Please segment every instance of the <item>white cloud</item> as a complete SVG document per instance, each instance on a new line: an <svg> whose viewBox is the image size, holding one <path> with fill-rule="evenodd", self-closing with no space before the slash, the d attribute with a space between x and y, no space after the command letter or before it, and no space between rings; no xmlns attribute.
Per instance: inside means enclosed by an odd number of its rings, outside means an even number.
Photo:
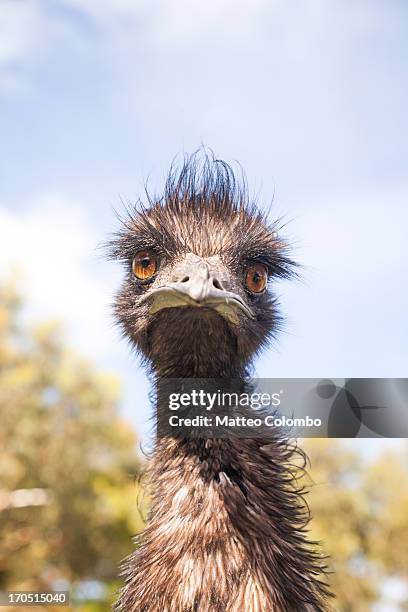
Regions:
<svg viewBox="0 0 408 612"><path fill-rule="evenodd" d="M108 370L121 380L123 398L121 404L122 413L135 424L137 433L149 440L151 425L149 421L148 381L129 352L127 344L119 338L119 333L113 324L110 303L122 276L122 271L118 265L104 261L98 245L107 237L97 234L85 207L61 194L48 194L28 201L23 210L15 211L0 205L0 283L15 271L19 271L20 285L25 301L24 320L34 324L42 321L56 320L62 323L66 332L67 344L77 353L89 359L104 371Z"/></svg>
<svg viewBox="0 0 408 612"><path fill-rule="evenodd" d="M108 20L113 17L131 17L139 14L142 7L146 4L146 0L67 0L66 5L84 12L97 19Z"/></svg>
<svg viewBox="0 0 408 612"><path fill-rule="evenodd" d="M101 354L108 355L112 352L112 346L118 346L116 334L113 330L108 301L113 293L115 282L114 273L101 259L96 247L100 238L93 229L91 222L80 205L63 196L51 194L34 199L23 212L15 212L0 206L0 276L3 280L15 270L21 274L23 293L27 299L26 315L30 320L57 319L66 324L69 337L76 348L86 355L99 359Z"/></svg>
<svg viewBox="0 0 408 612"><path fill-rule="evenodd" d="M37 0L32 0L28 2L20 0L3 0L0 4L0 92L7 93L25 92L29 79L23 68L34 60L36 54L47 42L47 19Z"/></svg>
<svg viewBox="0 0 408 612"><path fill-rule="evenodd" d="M39 29L41 21L41 14L37 2L24 2L17 0L6 0L1 3L0 10L0 63L2 63L20 60L32 52L33 48L41 43L42 37Z"/></svg>
<svg viewBox="0 0 408 612"><path fill-rule="evenodd" d="M150 26L152 34L160 40L166 42L171 41L174 45L178 42L195 42L198 35L210 35L213 39L221 36L224 41L235 37L238 41L250 34L256 27L269 4L266 0L253 0L249 2L245 0L208 0L204 2L191 2L187 0L180 0L170 3L165 0L161 0L156 6L158 10L153 10L150 4Z"/></svg>
<svg viewBox="0 0 408 612"><path fill-rule="evenodd" d="M66 0L66 6L73 8L108 26L110 30L114 30L122 19L143 19L149 30L149 36L156 35L160 38L171 39L175 42L181 38L193 41L196 35L205 32L213 34L225 34L227 29L231 29L238 33L248 31L269 4L266 0L254 0L250 3L246 0L204 0L193 2L186 0L175 0L170 3L166 0ZM283 4L281 0L274 6ZM122 27L127 25L122 22ZM133 21L133 26L138 24Z"/></svg>

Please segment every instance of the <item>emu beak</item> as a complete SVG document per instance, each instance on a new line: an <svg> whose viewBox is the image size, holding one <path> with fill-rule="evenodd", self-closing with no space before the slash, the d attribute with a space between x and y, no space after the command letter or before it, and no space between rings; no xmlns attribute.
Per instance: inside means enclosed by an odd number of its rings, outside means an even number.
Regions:
<svg viewBox="0 0 408 612"><path fill-rule="evenodd" d="M141 302L150 301L150 314L154 314L166 308L186 307L211 308L232 323L238 324L239 320L237 311L241 311L248 317L253 319L254 315L252 311L238 294L226 290L220 280L212 273L208 264L203 260L198 260L187 266L182 266L177 275L177 279L153 290L143 296Z"/></svg>

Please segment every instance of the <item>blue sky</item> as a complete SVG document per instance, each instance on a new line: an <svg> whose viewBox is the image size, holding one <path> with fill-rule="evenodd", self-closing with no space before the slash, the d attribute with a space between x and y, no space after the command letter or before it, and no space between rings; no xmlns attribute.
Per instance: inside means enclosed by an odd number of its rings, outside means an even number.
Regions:
<svg viewBox="0 0 408 612"><path fill-rule="evenodd" d="M109 302L122 277L120 267L103 261L95 247L117 226L113 208L121 208L120 198L136 200L147 178L153 190L159 190L173 156L205 144L227 161L239 160L246 172L251 190L268 206L273 197L276 217L282 214L290 221L285 233L296 245L295 256L305 267L302 283L282 283L277 287L288 322L277 346L256 363L259 376L407 376L407 319L408 133L406 113L408 106L408 3L395 0L299 0L295 5L284 0L64 0L0 0L0 274L3 279L12 269L20 269L28 302L26 315L29 320L53 317L64 321L71 345L123 380L122 412L146 439L148 410L146 378L111 324Z"/></svg>

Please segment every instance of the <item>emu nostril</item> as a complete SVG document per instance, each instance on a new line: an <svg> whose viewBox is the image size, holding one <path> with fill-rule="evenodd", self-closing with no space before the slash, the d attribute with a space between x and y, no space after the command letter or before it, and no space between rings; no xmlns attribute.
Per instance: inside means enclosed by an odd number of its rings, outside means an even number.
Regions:
<svg viewBox="0 0 408 612"><path fill-rule="evenodd" d="M224 288L218 279L213 279L213 286L218 289L223 290L224 290Z"/></svg>
<svg viewBox="0 0 408 612"><path fill-rule="evenodd" d="M189 276L185 276L179 281L182 283L188 282L189 280Z"/></svg>

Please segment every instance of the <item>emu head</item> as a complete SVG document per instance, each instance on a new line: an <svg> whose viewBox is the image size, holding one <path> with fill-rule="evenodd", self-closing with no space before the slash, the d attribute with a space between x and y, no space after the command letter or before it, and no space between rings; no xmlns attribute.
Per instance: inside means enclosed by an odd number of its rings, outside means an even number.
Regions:
<svg viewBox="0 0 408 612"><path fill-rule="evenodd" d="M274 333L279 323L276 300L271 293L273 278L290 276L293 263L287 256L286 246L277 234L275 226L268 223L265 217L248 198L245 183L239 184L229 166L223 162L207 157L200 164L195 156L185 159L180 172L171 169L163 195L158 198L149 198L149 206L137 205L123 222L122 228L110 243L110 255L125 262L125 280L115 302L115 313L122 330L155 371L168 376L220 376L242 374L251 358Z"/></svg>

